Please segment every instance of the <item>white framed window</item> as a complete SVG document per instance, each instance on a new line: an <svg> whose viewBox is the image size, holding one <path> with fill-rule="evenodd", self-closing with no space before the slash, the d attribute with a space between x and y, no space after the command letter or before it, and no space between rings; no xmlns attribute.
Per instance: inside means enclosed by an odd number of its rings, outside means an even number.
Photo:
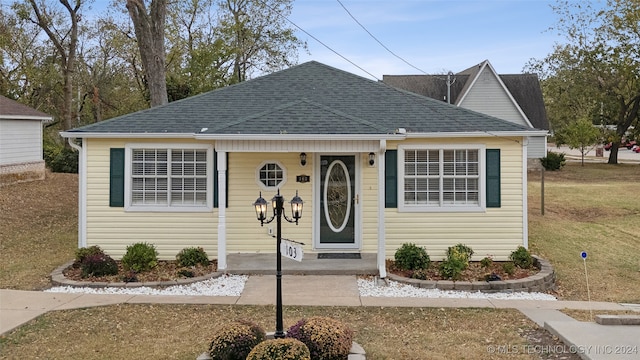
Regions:
<svg viewBox="0 0 640 360"><path fill-rule="evenodd" d="M286 170L284 166L276 161L265 161L259 165L256 171L256 180L261 187L268 190L273 190L283 185L286 181Z"/></svg>
<svg viewBox="0 0 640 360"><path fill-rule="evenodd" d="M448 145L444 146L420 145L402 145L398 147L398 189L399 195L398 210L403 211L427 212L432 211L483 211L485 207L484 176L485 158L484 145Z"/></svg>
<svg viewBox="0 0 640 360"><path fill-rule="evenodd" d="M127 144L125 155L125 173L127 177L125 184L125 209L131 211L208 211L212 209L213 163L213 146L190 144Z"/></svg>

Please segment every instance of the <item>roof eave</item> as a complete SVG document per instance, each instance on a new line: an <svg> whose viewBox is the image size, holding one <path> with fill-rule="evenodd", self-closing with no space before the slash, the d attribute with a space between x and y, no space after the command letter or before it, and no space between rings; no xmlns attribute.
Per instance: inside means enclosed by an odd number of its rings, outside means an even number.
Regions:
<svg viewBox="0 0 640 360"><path fill-rule="evenodd" d="M53 117L39 116L15 115L0 115L0 119L11 120L34 120L46 122L50 122L53 121Z"/></svg>
<svg viewBox="0 0 640 360"><path fill-rule="evenodd" d="M82 132L68 131L64 131L59 134L65 138L104 138L108 139L115 138L124 138L128 139L133 138L193 138L195 134L193 133L125 133L103 132Z"/></svg>
<svg viewBox="0 0 640 360"><path fill-rule="evenodd" d="M544 136L548 135L548 131L536 130L524 130L522 131L486 131L464 132L444 132L422 133L407 133L406 136L408 139L413 138L439 138L468 137L466 138L475 137L517 137L526 136L524 137L533 136Z"/></svg>

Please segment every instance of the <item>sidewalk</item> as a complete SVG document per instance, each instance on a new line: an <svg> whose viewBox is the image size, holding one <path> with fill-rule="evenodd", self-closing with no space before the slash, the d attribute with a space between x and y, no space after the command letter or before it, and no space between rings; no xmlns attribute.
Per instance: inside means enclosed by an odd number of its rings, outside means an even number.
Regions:
<svg viewBox="0 0 640 360"><path fill-rule="evenodd" d="M535 322L563 340L570 349L584 352L581 357L596 360L638 358L640 353L640 326L628 325L601 325L594 323L579 322L561 313L559 309L574 309L599 311L624 310L633 309L640 312L640 306L633 307L616 303L571 301L497 300L491 299L407 298L361 297L358 289L356 276L334 275L310 275L306 276L284 275L283 280L283 305L322 306L430 307L514 308L518 310ZM191 304L275 305L275 277L267 275L251 275L246 283L244 290L240 296L165 296L143 295L106 295L84 294L49 293L33 291L0 290L0 334L6 333L49 311L101 306L122 303ZM637 350L633 356L621 356L616 354L620 349Z"/></svg>

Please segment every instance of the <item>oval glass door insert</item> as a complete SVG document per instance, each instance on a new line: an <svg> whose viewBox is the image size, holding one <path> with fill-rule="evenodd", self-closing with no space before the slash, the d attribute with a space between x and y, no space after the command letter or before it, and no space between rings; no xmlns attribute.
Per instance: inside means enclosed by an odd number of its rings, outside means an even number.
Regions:
<svg viewBox="0 0 640 360"><path fill-rule="evenodd" d="M348 222L351 209L351 181L347 167L341 160L335 160L328 167L324 181L324 215L327 223L333 232L340 232L344 229Z"/></svg>

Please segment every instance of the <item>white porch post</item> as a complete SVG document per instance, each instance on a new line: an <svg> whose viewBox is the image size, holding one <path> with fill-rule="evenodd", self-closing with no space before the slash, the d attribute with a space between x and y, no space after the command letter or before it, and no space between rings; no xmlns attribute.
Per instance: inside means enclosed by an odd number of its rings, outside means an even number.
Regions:
<svg viewBox="0 0 640 360"><path fill-rule="evenodd" d="M227 168L226 155L227 153L223 151L219 151L217 154L218 187L218 247L217 251L218 263L218 270L226 270L227 266L226 249L226 205L227 201L226 196L226 174Z"/></svg>
<svg viewBox="0 0 640 360"><path fill-rule="evenodd" d="M523 161L522 170L522 210L523 214L522 216L523 220L522 224L523 230L523 246L528 249L528 192L527 188L528 184L528 144L529 140L528 137L524 137L522 144L522 163Z"/></svg>
<svg viewBox="0 0 640 360"><path fill-rule="evenodd" d="M378 239L377 262L380 278L386 278L386 262L385 264L386 257L385 234L385 187L386 179L385 174L386 164L385 160L386 146L386 140L380 140L380 146L377 157L378 171Z"/></svg>

